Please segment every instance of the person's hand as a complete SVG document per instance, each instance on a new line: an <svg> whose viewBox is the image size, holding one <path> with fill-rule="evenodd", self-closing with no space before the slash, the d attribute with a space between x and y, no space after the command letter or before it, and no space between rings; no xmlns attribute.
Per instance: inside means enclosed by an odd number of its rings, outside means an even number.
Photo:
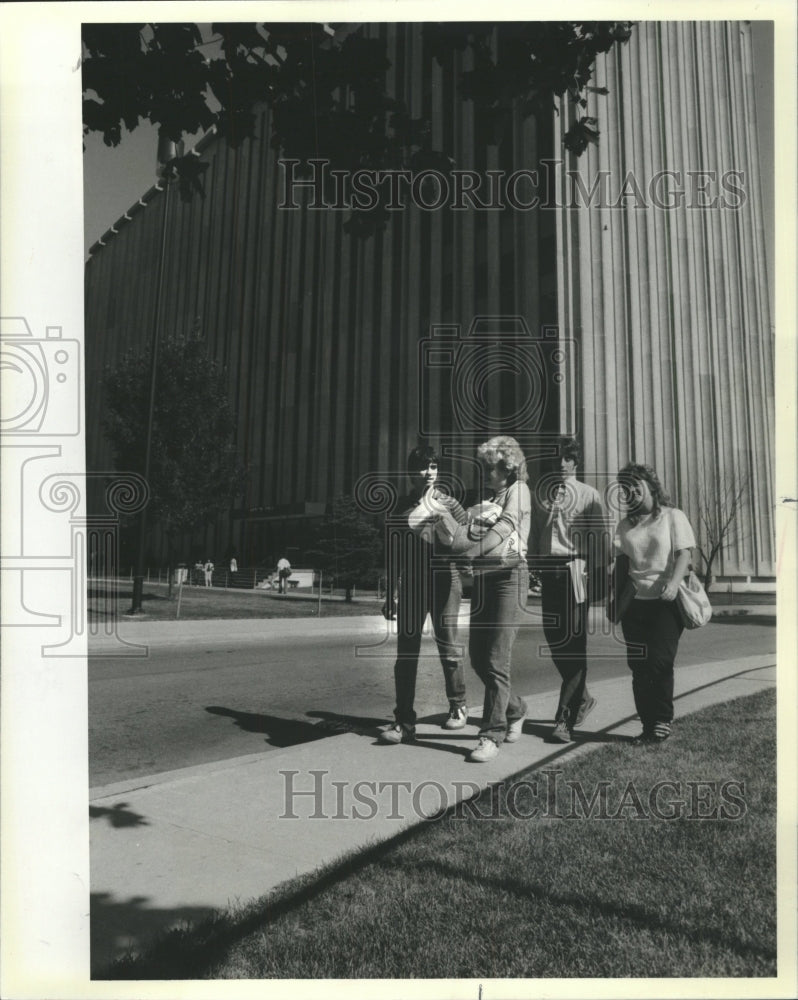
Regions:
<svg viewBox="0 0 798 1000"><path fill-rule="evenodd" d="M671 579L664 587L660 596L662 600L670 602L676 599L679 589L679 582Z"/></svg>

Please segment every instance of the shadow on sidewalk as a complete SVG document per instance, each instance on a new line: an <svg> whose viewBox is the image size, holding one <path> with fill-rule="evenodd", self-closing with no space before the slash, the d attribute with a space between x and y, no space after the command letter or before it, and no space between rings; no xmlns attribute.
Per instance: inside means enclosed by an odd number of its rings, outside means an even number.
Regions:
<svg viewBox="0 0 798 1000"><path fill-rule="evenodd" d="M113 828L122 828L149 825L149 821L142 815L127 808L128 802L119 802L109 808L92 805L89 806L89 819L105 818Z"/></svg>
<svg viewBox="0 0 798 1000"><path fill-rule="evenodd" d="M205 710L209 713L230 718L238 727L247 732L264 734L267 744L277 747L286 747L314 741L325 738L331 735L329 731L319 725L297 719L283 718L266 714L240 711L220 706L207 706Z"/></svg>

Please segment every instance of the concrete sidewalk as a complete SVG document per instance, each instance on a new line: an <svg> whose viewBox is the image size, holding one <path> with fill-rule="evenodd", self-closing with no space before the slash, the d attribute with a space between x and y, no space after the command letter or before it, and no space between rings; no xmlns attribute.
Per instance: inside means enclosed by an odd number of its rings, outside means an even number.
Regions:
<svg viewBox="0 0 798 1000"><path fill-rule="evenodd" d="M266 753L241 757L96 788L90 791L92 971L97 978L114 958L147 945L158 932L176 924L199 920L232 903L254 900L297 875L309 873L356 850L382 843L438 811L529 768L564 763L612 740L622 740L639 732L628 675L590 684L599 703L571 745L543 743L556 707L557 690L529 700L530 713L520 742L504 746L495 760L483 765L468 765L463 758L477 740L476 709L467 728L453 733L431 724L418 724L418 742L409 746L382 746L375 742L376 731L353 732ZM676 711L677 717L775 685L775 655L757 656L676 668Z"/></svg>

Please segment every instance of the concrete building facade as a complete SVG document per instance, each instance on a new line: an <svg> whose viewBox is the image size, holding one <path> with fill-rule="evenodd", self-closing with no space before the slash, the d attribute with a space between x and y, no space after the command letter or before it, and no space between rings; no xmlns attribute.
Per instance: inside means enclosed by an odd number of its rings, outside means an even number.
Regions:
<svg viewBox="0 0 798 1000"><path fill-rule="evenodd" d="M203 194L186 201L153 188L92 249L86 272L87 466L95 470L113 467L102 429L101 372L132 346L148 350L166 211L161 333L189 331L199 318L211 355L225 365L238 424L238 450L249 469L249 486L229 516L185 544L207 552L237 551L240 565L269 560L287 545L300 554L307 521L370 476L400 483L405 456L418 439L442 442L455 484L474 486L473 447L492 432L511 432L525 444L534 474L558 432L574 432L584 443L586 474L602 486L627 459L650 462L696 525L702 500L727 481L750 484L735 542L724 555L722 573L767 578L773 574L773 358L751 92L750 30L743 23L636 24L631 40L598 60L594 82L609 94L590 93L586 113L599 120L600 140L578 159L564 152L560 138L575 110L566 102L544 123L516 112L499 143L487 142L473 105L455 92L466 57L457 56L449 74L427 55L420 24L367 25L362 29L385 42L390 81L413 115L430 120L433 146L450 153L456 169L505 187L490 211L458 193L454 176L423 181L382 231L364 239L347 231L347 211L317 207L320 193L286 167L270 144L269 109L259 110L257 135L234 151L218 137L206 137L196 151L204 163ZM702 189L715 206L689 204L700 172L715 173ZM634 184L641 185L647 206L637 205Z"/></svg>

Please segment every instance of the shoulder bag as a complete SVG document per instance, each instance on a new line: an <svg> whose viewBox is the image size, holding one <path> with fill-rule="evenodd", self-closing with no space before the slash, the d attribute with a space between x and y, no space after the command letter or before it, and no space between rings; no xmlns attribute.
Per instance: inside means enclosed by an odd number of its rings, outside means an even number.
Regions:
<svg viewBox="0 0 798 1000"><path fill-rule="evenodd" d="M712 607L705 591L694 571L690 570L689 574L681 581L676 599L680 616L685 628L690 629L700 628L708 623L712 617Z"/></svg>

